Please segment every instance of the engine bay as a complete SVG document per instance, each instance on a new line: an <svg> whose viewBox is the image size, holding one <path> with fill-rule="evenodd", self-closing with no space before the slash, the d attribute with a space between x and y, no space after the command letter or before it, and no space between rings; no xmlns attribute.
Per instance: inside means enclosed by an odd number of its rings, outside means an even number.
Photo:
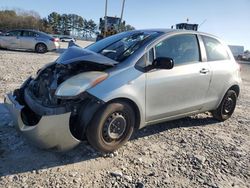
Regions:
<svg viewBox="0 0 250 188"><path fill-rule="evenodd" d="M60 84L71 77L84 72L93 71L103 71L111 67L110 66L91 62L73 62L75 63L67 64L62 64L54 63L49 65L43 69L39 70L36 77L30 81L28 85L27 84L27 88L30 94L35 98L37 102L44 106L49 107L64 105L67 100L63 100L59 98L55 95L56 90Z"/></svg>

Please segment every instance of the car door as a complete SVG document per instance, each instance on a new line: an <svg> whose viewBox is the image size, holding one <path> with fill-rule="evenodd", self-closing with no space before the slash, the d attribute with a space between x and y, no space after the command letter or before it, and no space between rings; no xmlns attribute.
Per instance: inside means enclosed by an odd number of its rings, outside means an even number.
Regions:
<svg viewBox="0 0 250 188"><path fill-rule="evenodd" d="M30 49L34 50L35 49L36 39L36 33L32 31L23 31L22 36L20 38L20 43L21 47L19 48L26 49Z"/></svg>
<svg viewBox="0 0 250 188"><path fill-rule="evenodd" d="M211 79L210 90L209 88L208 97L211 102L208 108L212 109L217 108L217 107L225 93L228 88L232 86L228 83L230 83L232 79L232 75L237 75L238 66L235 62L234 58L229 56L230 50L227 45L220 41L215 38L209 36L201 35L205 47L207 59L207 61L209 65L212 69L213 71L213 75Z"/></svg>
<svg viewBox="0 0 250 188"><path fill-rule="evenodd" d="M193 34L181 34L172 36L158 43L151 51L154 56L151 60L160 57L169 57L173 59L175 64L173 68L169 70L163 69L153 69L146 73L146 121L148 122L163 119L170 117L197 111L202 108L203 104L206 103L206 94L208 90L211 77L211 72L208 63L201 61L201 55L197 36Z"/></svg>
<svg viewBox="0 0 250 188"><path fill-rule="evenodd" d="M5 48L14 49L19 49L20 47L20 40L21 32L22 31L17 30L13 31L7 32L4 38L4 46Z"/></svg>

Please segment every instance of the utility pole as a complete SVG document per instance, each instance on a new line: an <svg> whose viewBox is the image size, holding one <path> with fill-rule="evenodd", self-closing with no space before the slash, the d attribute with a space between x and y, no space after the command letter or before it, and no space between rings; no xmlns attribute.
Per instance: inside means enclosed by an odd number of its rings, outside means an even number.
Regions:
<svg viewBox="0 0 250 188"><path fill-rule="evenodd" d="M125 0L123 0L122 7L121 15L120 19L120 23L119 27L121 27L118 29L121 29L122 22L124 10Z"/></svg>
<svg viewBox="0 0 250 188"><path fill-rule="evenodd" d="M107 29L107 12L108 0L106 0L105 7L105 19L104 32L104 37L106 37Z"/></svg>

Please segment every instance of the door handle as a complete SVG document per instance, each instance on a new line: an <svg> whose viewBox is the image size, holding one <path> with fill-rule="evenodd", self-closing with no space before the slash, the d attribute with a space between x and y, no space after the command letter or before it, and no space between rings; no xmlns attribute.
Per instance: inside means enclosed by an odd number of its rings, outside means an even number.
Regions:
<svg viewBox="0 0 250 188"><path fill-rule="evenodd" d="M204 68L203 67L200 71L201 74L206 74L210 71L208 69Z"/></svg>

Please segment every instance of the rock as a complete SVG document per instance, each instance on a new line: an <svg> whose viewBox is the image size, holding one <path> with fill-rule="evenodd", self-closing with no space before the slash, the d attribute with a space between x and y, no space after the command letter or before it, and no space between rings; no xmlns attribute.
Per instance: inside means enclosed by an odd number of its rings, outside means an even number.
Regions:
<svg viewBox="0 0 250 188"><path fill-rule="evenodd" d="M78 183L78 179L73 179L73 183Z"/></svg>
<svg viewBox="0 0 250 188"><path fill-rule="evenodd" d="M69 173L70 178L71 177L75 177L78 173L79 172L73 172L75 171Z"/></svg>
<svg viewBox="0 0 250 188"><path fill-rule="evenodd" d="M187 169L183 166L179 166L178 168L181 172L185 172L186 170Z"/></svg>
<svg viewBox="0 0 250 188"><path fill-rule="evenodd" d="M124 175L124 179L128 181L128 182L132 182L133 178L132 180L132 176Z"/></svg>
<svg viewBox="0 0 250 188"><path fill-rule="evenodd" d="M112 158L118 156L118 151L115 151L115 152L103 154L102 156L105 158L108 157Z"/></svg>
<svg viewBox="0 0 250 188"><path fill-rule="evenodd" d="M152 172L147 175L149 176L155 176L155 172Z"/></svg>
<svg viewBox="0 0 250 188"><path fill-rule="evenodd" d="M142 158L138 158L139 163L142 163L143 162Z"/></svg>
<svg viewBox="0 0 250 188"><path fill-rule="evenodd" d="M195 155L194 158L201 164L205 164L203 163L207 160L206 159L204 156L200 155Z"/></svg>
<svg viewBox="0 0 250 188"><path fill-rule="evenodd" d="M181 144L187 143L186 139L182 138L180 141Z"/></svg>
<svg viewBox="0 0 250 188"><path fill-rule="evenodd" d="M28 188L29 187L28 184L24 183L23 185L22 183L22 188Z"/></svg>
<svg viewBox="0 0 250 188"><path fill-rule="evenodd" d="M143 183L141 182L137 182L136 184L136 188L144 188L145 187Z"/></svg>
<svg viewBox="0 0 250 188"><path fill-rule="evenodd" d="M114 172L110 172L111 176L116 177L122 177L123 175L124 174L120 171L116 171Z"/></svg>
<svg viewBox="0 0 250 188"><path fill-rule="evenodd" d="M113 152L112 154L111 152L108 156L108 157L113 158L114 156Z"/></svg>

